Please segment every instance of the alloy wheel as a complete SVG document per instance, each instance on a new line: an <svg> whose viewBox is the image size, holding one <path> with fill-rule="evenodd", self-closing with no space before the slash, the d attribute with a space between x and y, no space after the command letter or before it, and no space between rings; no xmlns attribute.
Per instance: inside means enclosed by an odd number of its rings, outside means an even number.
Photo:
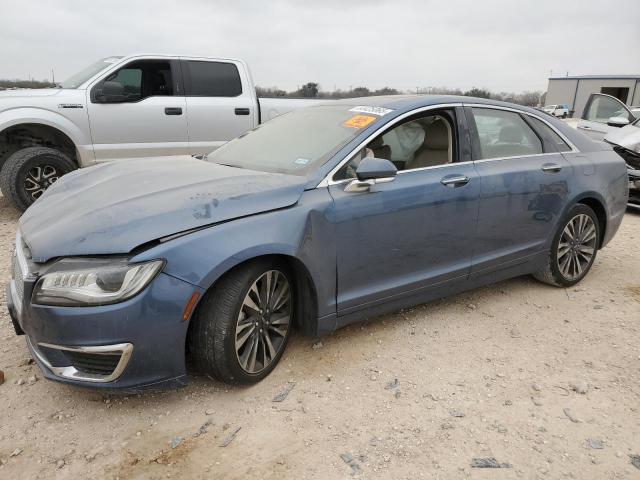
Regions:
<svg viewBox="0 0 640 480"><path fill-rule="evenodd" d="M588 269L593 259L596 250L597 230L594 221L589 215L583 214L578 214L569 220L562 233L558 245L556 258L558 268L561 274L568 280L574 280L582 276Z"/></svg>
<svg viewBox="0 0 640 480"><path fill-rule="evenodd" d="M236 325L235 342L236 355L242 369L246 372L252 374L260 373L272 363L284 347L285 341L291 323L292 301L291 289L287 277L281 272L277 270L269 270L261 275L252 285L246 295L241 306Z"/></svg>
<svg viewBox="0 0 640 480"><path fill-rule="evenodd" d="M31 196L33 200L35 200L40 197L49 186L59 179L59 173L55 166L44 164L46 165L36 166L28 170L24 182L24 188L27 194Z"/></svg>

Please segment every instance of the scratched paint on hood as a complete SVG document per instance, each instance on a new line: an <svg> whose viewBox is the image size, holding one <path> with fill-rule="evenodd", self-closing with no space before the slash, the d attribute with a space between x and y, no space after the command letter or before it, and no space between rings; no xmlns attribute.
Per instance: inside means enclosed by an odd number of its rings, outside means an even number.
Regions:
<svg viewBox="0 0 640 480"><path fill-rule="evenodd" d="M144 243L183 231L245 216L291 206L297 202L304 189L306 177L254 171L224 166L188 157L165 157L111 162L73 172L67 175L47 190L43 196L28 209L20 219L19 227L35 261L40 262L56 257L68 256L125 253Z"/></svg>

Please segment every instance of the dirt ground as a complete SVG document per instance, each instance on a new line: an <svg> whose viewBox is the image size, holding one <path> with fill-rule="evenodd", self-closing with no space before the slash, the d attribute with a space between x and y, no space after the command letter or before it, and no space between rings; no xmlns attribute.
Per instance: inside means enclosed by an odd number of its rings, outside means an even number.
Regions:
<svg viewBox="0 0 640 480"><path fill-rule="evenodd" d="M0 368L7 378L0 388L0 479L134 478L255 479L426 478L523 479L640 479L640 457L635 467L633 455L640 455L640 214L628 212L616 239L599 254L592 272L577 288L556 289L523 277L346 328L318 342L295 335L279 367L261 384L247 388L232 388L197 377L184 389L140 396L111 396L45 381L37 367L30 364L24 338L14 334L3 299L0 308ZM18 213L0 196L0 282L7 282ZM476 468L491 458L502 468ZM282 402L273 402L274 397L290 390Z"/></svg>

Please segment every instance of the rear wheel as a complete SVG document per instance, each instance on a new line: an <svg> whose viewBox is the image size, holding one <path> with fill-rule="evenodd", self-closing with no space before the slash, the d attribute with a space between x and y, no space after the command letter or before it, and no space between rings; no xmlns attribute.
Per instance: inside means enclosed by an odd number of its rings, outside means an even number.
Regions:
<svg viewBox="0 0 640 480"><path fill-rule="evenodd" d="M589 271L595 260L600 239L600 228L598 219L594 211L586 205L578 204L571 208L561 223L552 243L548 259L548 263L545 269L534 274L535 278L545 283L562 287L566 287L574 285L584 278Z"/></svg>
<svg viewBox="0 0 640 480"><path fill-rule="evenodd" d="M258 382L269 374L279 362L287 343L293 322L294 303L292 276L287 266L283 262L260 260L234 270L221 279L202 301L195 314L189 336L190 349L197 369L215 379L231 384L248 384Z"/></svg>
<svg viewBox="0 0 640 480"><path fill-rule="evenodd" d="M46 147L29 147L14 152L6 161L0 173L0 188L3 194L11 200L17 208L24 211L43 194L45 190L62 176L77 168L74 162L61 151Z"/></svg>

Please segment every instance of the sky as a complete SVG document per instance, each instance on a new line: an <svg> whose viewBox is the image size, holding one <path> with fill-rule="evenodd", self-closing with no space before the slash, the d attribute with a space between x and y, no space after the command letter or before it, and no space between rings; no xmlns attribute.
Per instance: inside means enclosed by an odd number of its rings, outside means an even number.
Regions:
<svg viewBox="0 0 640 480"><path fill-rule="evenodd" d="M365 86L373 90L387 86L403 90L431 87L468 88L476 87L499 91L546 90L548 76L589 74L640 74L640 0L364 0L296 0L194 0L150 1L0 0L0 78L51 79L51 69L59 82L101 57L139 53L183 54L245 59L256 83L261 86L294 90L300 85L314 80L324 90Z"/></svg>

